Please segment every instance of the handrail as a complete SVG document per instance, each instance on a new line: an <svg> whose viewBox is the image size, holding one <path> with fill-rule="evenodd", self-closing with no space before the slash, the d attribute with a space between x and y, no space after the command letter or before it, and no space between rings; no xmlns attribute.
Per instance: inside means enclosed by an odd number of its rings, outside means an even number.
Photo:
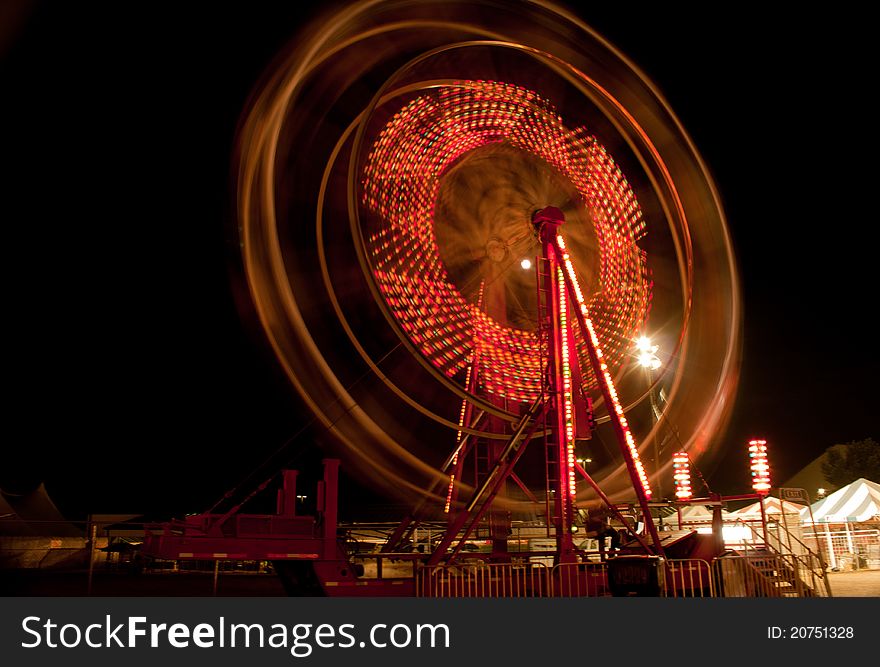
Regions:
<svg viewBox="0 0 880 667"><path fill-rule="evenodd" d="M716 584L716 590L722 590L725 597L756 597L748 593L753 589L749 584L756 586L765 597L781 597L780 590L770 585L770 581L763 572L751 562L751 557L743 556L738 553L724 556L715 557L712 562L712 568L719 580ZM746 568L745 572L740 572L744 577L740 583L742 596L731 595L731 586L735 585L736 581L728 580L725 576L724 563L730 563L732 568ZM761 558L777 558L777 556L761 555Z"/></svg>
<svg viewBox="0 0 880 667"><path fill-rule="evenodd" d="M817 557L821 561L823 560L820 553L815 552L807 545L789 530L785 526L779 525L785 533L786 537L795 541L809 553ZM752 530L753 533L757 534L754 528L742 519L738 517L735 522L741 522ZM789 545L788 549L793 553L795 552ZM780 544L786 547L785 543L780 540Z"/></svg>
<svg viewBox="0 0 880 667"><path fill-rule="evenodd" d="M795 536L784 526L779 526L785 533L787 538L792 538L803 547L809 560L805 559L803 555L796 552L780 538L776 540L783 549L778 549L772 545L751 525L740 518L734 520L734 525L742 525L752 532L753 539L764 543L767 548L773 550L779 555L792 557L795 563L794 574L803 584L808 585L795 565L800 563L810 574L812 590L818 589L816 582L817 575L822 582L828 597L833 597L827 575L824 559ZM808 561L815 561L819 562L819 568L813 565ZM784 553L787 547L788 553ZM744 543L747 547L752 546Z"/></svg>
<svg viewBox="0 0 880 667"><path fill-rule="evenodd" d="M739 524L751 531L753 538L753 542L755 537L759 538L760 542L764 542L763 537L750 525L749 525L741 519L737 517L732 524L735 526ZM763 555L752 544L745 542L741 542L742 546L746 549L751 549L754 551L754 555Z"/></svg>

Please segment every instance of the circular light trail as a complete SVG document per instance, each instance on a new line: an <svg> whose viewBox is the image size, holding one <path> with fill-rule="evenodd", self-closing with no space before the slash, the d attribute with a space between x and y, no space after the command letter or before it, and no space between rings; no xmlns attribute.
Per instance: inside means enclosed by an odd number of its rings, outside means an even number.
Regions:
<svg viewBox="0 0 880 667"><path fill-rule="evenodd" d="M652 297L646 254L637 244L647 231L640 207L631 186L607 150L583 127L568 128L548 100L526 88L493 81L463 81L425 91L393 115L372 146L364 171L362 202L381 222L367 240L374 277L393 316L423 355L449 378L461 374L476 354L481 387L487 392L518 402L532 402L541 392L542 343L534 330L516 329L486 313L477 303L468 301L452 281L438 251L434 212L442 179L452 166L484 146L500 143L535 156L573 185L590 215L598 245L599 271L588 305L608 365L619 366L629 342L646 318Z"/></svg>
<svg viewBox="0 0 880 667"><path fill-rule="evenodd" d="M490 279L466 285L467 276L449 261L458 251L438 235L436 202L461 191L447 185L482 155L528 165L527 176L553 172L556 184L570 184L578 214L565 213L574 230L589 228L589 242L566 236L599 342L620 377L636 365L621 365L639 325L647 320L664 350L664 365L653 381L665 390L664 413L693 461L710 452L731 408L740 351L740 307L738 277L724 217L711 177L684 129L661 95L632 62L571 13L543 0L527 3L441 0L360 0L322 16L278 58L249 103L237 140L238 215L244 272L254 312L278 360L308 408L355 468L388 492L420 498L430 481L445 480L437 465L463 435L494 436L459 419L462 398L494 419L514 423L520 407L505 404L535 394L534 359L540 344L534 322L502 316L491 278L503 272L503 281L526 281L529 270L506 270L529 256L528 239L514 233L478 239ZM614 494L625 492L621 465L598 460L594 476ZM531 76L519 76L520 70L490 71L487 61L503 66L514 51L534 60ZM640 384L615 376L626 408L647 397ZM478 393L470 393L468 362L486 355ZM448 67L443 73L428 71L435 60ZM654 429L638 442L649 448ZM506 405L482 398L490 391ZM534 201L534 210L556 201Z"/></svg>

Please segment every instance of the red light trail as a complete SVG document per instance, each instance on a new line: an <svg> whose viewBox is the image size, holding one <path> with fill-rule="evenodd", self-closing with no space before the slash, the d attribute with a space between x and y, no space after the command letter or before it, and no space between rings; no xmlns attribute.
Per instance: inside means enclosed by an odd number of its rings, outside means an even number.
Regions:
<svg viewBox="0 0 880 667"><path fill-rule="evenodd" d="M641 210L627 179L602 145L582 127L569 129L548 101L524 87L489 81L465 81L424 91L391 117L371 148L364 171L362 201L382 222L368 238L368 248L379 289L396 320L425 357L449 378L465 371L476 353L479 357L479 383L483 391L514 401L529 402L540 394L540 342L536 332L507 326L464 297L441 260L434 229L434 207L444 172L469 152L492 143L504 143L541 159L574 186L592 217L600 255L598 281L588 305L608 365L619 365L633 336L645 320L651 303L651 285L644 252L636 245L646 232ZM579 333L577 341L578 353L586 359ZM585 382L595 387L595 379L588 373Z"/></svg>

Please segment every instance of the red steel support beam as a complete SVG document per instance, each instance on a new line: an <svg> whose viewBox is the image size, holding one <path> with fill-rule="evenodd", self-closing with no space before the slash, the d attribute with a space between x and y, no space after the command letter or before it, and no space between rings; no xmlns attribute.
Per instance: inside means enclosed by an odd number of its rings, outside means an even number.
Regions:
<svg viewBox="0 0 880 667"><path fill-rule="evenodd" d="M550 343L550 368L552 380L551 395L550 399L553 404L553 422L556 435L557 479L554 502L555 506L555 527L558 557L560 563L570 562L574 561L574 546L571 531L574 519L573 502L569 487L569 477L570 471L567 444L563 367L563 346L567 345L568 341L562 327L562 320L568 316L561 307L559 293L566 288L559 283L560 266L551 243L543 243L543 258L549 267L551 294L546 295L549 301L551 318ZM548 234L548 238L554 238L557 227L547 220L544 224L544 229L553 228L552 235Z"/></svg>
<svg viewBox="0 0 880 667"><path fill-rule="evenodd" d="M296 484L298 471L294 470L284 470L282 473L282 487L278 492L276 509L277 515L292 517L296 515Z"/></svg>
<svg viewBox="0 0 880 667"><path fill-rule="evenodd" d="M465 507L461 509L448 526L446 532L426 563L428 567L436 565L443 559L452 543L471 518L469 525L450 559L460 551L461 547L478 521L483 516L521 455L537 427L540 418L546 408L546 403L539 397L522 418L491 471ZM478 511L476 506L483 502Z"/></svg>
<svg viewBox="0 0 880 667"><path fill-rule="evenodd" d="M610 419L637 497L646 527L654 545L655 552L659 555L663 555L663 547L648 505L648 498L626 439L626 431L619 415L614 407L616 403L609 386L591 334L591 327L587 325L586 315L580 307L570 309L574 312L586 343L586 347L594 373L607 406ZM571 300L576 304L581 303L567 266L563 274ZM554 241L551 245L560 264L565 265L563 250L554 236Z"/></svg>

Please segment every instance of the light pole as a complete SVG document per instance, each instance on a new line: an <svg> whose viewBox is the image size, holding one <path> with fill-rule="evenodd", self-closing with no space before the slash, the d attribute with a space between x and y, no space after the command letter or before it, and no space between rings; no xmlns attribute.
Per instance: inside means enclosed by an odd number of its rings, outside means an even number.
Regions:
<svg viewBox="0 0 880 667"><path fill-rule="evenodd" d="M588 464L592 463L592 458L586 457L577 457L576 460L577 464L581 466L585 471Z"/></svg>
<svg viewBox="0 0 880 667"><path fill-rule="evenodd" d="M649 396L653 426L659 422L659 407L653 385L653 372L661 367L662 363L657 356L659 345L654 344L649 337L643 335L636 342L637 359L640 366L644 368L647 376L649 391ZM657 494L660 499L664 497L662 489L662 477L660 473L659 438L655 432L654 437L654 453L657 489Z"/></svg>

